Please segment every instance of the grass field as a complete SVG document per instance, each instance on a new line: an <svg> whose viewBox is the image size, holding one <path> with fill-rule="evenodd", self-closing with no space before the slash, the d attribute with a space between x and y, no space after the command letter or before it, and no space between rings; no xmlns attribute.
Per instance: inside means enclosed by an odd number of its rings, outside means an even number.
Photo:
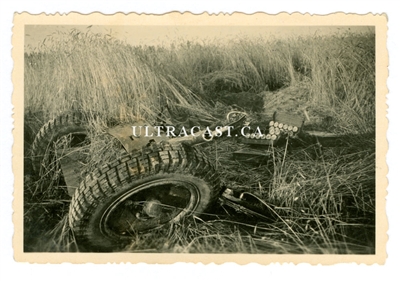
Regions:
<svg viewBox="0 0 400 281"><path fill-rule="evenodd" d="M233 189L255 193L273 206L278 218L272 222L249 219L240 214L217 207L214 213L204 218L190 218L174 227L159 230L153 235L135 237L128 251L195 252L296 253L369 254L375 251L375 38L373 33L355 33L283 39L260 38L256 40L237 39L223 45L218 42L175 42L169 46L131 46L105 35L91 33L89 28L87 34L76 31L50 36L37 49L27 48L25 55L24 89L25 93L25 155L28 155L35 134L46 121L66 111L77 110L96 113L101 117L93 127L93 137L99 136L109 120L130 123L140 117L155 123L157 116L174 121L189 115L200 122L212 122L220 119L233 106L245 109L253 120L277 110L299 114L306 111L309 118L306 128L353 135L343 147L323 148L322 155L316 145L299 148L277 147L268 165L248 165L232 159L232 152L243 146L230 139L222 139L202 146L215 163L223 182ZM64 187L53 181L50 185L42 179L34 179L28 157L25 163L25 251L77 251L66 223L69 200Z"/></svg>

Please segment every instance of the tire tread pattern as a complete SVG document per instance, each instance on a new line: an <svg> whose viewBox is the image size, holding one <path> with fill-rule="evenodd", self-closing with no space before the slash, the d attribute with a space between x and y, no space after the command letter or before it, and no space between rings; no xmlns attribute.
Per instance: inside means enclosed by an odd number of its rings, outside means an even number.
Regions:
<svg viewBox="0 0 400 281"><path fill-rule="evenodd" d="M72 112L65 114L61 115L51 120L42 127L37 134L32 145L31 153L31 157L34 170L36 174L40 175L42 167L49 164L47 159L46 152L53 142L64 135L71 133L81 132L82 133L87 131L87 122L86 118L83 113L79 112Z"/></svg>
<svg viewBox="0 0 400 281"><path fill-rule="evenodd" d="M210 194L207 202L204 203L200 212L207 210L220 196L221 188L217 174L213 166L202 153L198 149L182 144L154 143L149 147L143 148L139 154L132 154L124 156L117 161L114 165L105 165L95 170L84 179L80 186L75 192L70 205L69 218L70 227L74 232L76 237L80 237L85 240L85 234L90 218L96 207L110 196L119 192L124 188L124 184L150 176L164 174L175 174L190 175L201 178L208 184Z"/></svg>

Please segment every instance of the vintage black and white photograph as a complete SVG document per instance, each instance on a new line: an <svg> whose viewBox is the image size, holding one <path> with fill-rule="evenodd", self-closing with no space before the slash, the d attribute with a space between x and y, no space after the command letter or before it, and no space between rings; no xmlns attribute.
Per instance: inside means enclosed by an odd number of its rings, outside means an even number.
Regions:
<svg viewBox="0 0 400 281"><path fill-rule="evenodd" d="M377 117L378 95L384 96L377 84L377 24L357 23L357 17L350 23L274 25L259 22L255 24L217 25L188 23L159 25L127 23L121 24L28 24L24 25L23 70L23 253L109 253L230 254L371 256L378 254L377 227L379 217L377 195L386 189L385 181L380 185L376 169L386 169L377 164L377 143L379 136Z"/></svg>

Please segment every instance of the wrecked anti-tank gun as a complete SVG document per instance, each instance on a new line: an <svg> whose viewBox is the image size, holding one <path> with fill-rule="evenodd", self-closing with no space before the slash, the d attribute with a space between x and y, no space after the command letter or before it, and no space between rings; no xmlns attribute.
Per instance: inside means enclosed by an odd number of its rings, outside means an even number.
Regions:
<svg viewBox="0 0 400 281"><path fill-rule="evenodd" d="M266 126L255 126L246 122L246 113L235 111L228 113L223 126L213 126L203 129L198 127L172 134L172 129L164 125L156 126L149 126L143 121L127 125L120 125L107 129L107 133L119 141L125 152L113 160L93 168L82 176L81 145L89 143L89 116L81 112L76 112L62 115L50 121L41 128L32 144L32 162L34 169L39 176L44 176L56 166L61 171L71 199L68 218L72 231L81 251L113 251L120 250L130 243L134 234L145 233L167 224L175 223L187 216L203 214L219 201L245 213L265 218L269 207L256 196L247 192L236 194L228 187L221 185L218 173L207 157L196 144L211 141L218 137L226 136L233 137L250 146L234 153L234 158L255 161L269 156L266 147L273 147L284 140L295 139L307 135L303 130L304 118L276 112ZM57 146L59 142L64 143L62 147Z"/></svg>

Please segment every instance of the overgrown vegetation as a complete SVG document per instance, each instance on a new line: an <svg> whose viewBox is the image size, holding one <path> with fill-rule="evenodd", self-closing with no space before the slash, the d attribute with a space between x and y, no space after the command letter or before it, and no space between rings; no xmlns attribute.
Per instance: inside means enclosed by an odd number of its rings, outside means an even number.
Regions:
<svg viewBox="0 0 400 281"><path fill-rule="evenodd" d="M29 154L29 146L35 133L44 122L64 111L79 110L98 113L101 118L93 131L94 136L100 134L108 121L131 122L140 117L153 122L158 118L173 122L187 115L205 122L217 121L229 109L223 105L242 107L254 114L269 113L275 110L297 113L307 112L310 119L309 126L340 133L370 133L370 139L352 138L346 147L326 148L321 152L317 146L290 150L290 147L274 148L274 157L267 166L246 165L232 159L232 150L241 146L233 140L221 140L204 146L214 160L225 184L235 189L256 193L272 206L279 217L274 223L255 221L248 223L234 222L232 210L219 209L209 220L194 218L175 226L176 230L165 229L165 235L138 237L128 251L205 252L293 253L373 253L375 248L375 141L375 36L371 33L361 34L349 33L326 36L302 37L283 40L263 38L252 40L241 38L225 44L218 42L175 42L169 46L129 46L109 36L91 33L89 28L87 34L77 31L48 37L38 49L27 49L25 56L25 110L39 114L25 116L25 155ZM64 188L55 181L39 193L31 192L44 183L42 179L33 182L28 159L25 166L25 250L30 251L76 251L64 217L68 204L68 197ZM45 229L50 220L53 229ZM105 150L94 148L92 153Z"/></svg>

